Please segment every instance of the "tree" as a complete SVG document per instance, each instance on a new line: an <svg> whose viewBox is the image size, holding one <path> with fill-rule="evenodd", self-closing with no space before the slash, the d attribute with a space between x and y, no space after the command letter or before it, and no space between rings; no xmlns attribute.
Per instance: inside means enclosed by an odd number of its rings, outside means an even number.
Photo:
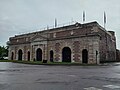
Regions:
<svg viewBox="0 0 120 90"><path fill-rule="evenodd" d="M0 57L7 57L8 55L8 46L4 47L5 46L0 46Z"/></svg>

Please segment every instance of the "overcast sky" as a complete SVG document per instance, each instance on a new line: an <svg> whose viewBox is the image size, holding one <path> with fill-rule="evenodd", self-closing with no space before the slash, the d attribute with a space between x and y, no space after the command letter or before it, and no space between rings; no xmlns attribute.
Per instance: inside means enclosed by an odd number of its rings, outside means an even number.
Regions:
<svg viewBox="0 0 120 90"><path fill-rule="evenodd" d="M120 4L120 0L0 0L0 45L6 45L6 41L8 41L9 37L19 34L26 33L38 30L43 30L40 28L43 28L47 26L53 26L55 18L57 19L57 23L60 24L62 24L67 23L72 21L76 21L80 23L84 23L82 21L82 14L84 10L86 15L86 21L84 22L88 22L97 21L102 27L103 25L103 16L104 10L106 13L107 21L106 25L106 29L108 30L112 30L116 32L117 44L117 48L120 49Z"/></svg>

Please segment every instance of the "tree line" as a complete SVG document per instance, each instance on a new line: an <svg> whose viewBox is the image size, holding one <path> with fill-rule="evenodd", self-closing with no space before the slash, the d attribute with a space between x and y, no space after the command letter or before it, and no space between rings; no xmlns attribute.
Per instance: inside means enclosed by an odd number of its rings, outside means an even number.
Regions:
<svg viewBox="0 0 120 90"><path fill-rule="evenodd" d="M8 57L8 46L0 46L0 58L7 57Z"/></svg>

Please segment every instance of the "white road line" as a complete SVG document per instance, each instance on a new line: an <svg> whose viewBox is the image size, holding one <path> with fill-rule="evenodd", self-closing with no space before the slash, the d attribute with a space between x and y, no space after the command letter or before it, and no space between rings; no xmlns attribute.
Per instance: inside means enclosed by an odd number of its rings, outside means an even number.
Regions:
<svg viewBox="0 0 120 90"><path fill-rule="evenodd" d="M89 87L87 88L83 88L86 90L104 90L102 89L101 89L93 87Z"/></svg>
<svg viewBox="0 0 120 90"><path fill-rule="evenodd" d="M76 75L67 75L71 77L76 77Z"/></svg>
<svg viewBox="0 0 120 90"><path fill-rule="evenodd" d="M109 88L112 89L120 89L120 86L114 85L104 85L103 87Z"/></svg>

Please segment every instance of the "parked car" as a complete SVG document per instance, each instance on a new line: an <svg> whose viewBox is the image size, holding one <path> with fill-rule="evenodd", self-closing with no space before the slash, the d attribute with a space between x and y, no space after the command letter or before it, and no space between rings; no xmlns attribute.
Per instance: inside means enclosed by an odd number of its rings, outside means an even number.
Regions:
<svg viewBox="0 0 120 90"><path fill-rule="evenodd" d="M3 57L4 60L8 60L8 57Z"/></svg>

